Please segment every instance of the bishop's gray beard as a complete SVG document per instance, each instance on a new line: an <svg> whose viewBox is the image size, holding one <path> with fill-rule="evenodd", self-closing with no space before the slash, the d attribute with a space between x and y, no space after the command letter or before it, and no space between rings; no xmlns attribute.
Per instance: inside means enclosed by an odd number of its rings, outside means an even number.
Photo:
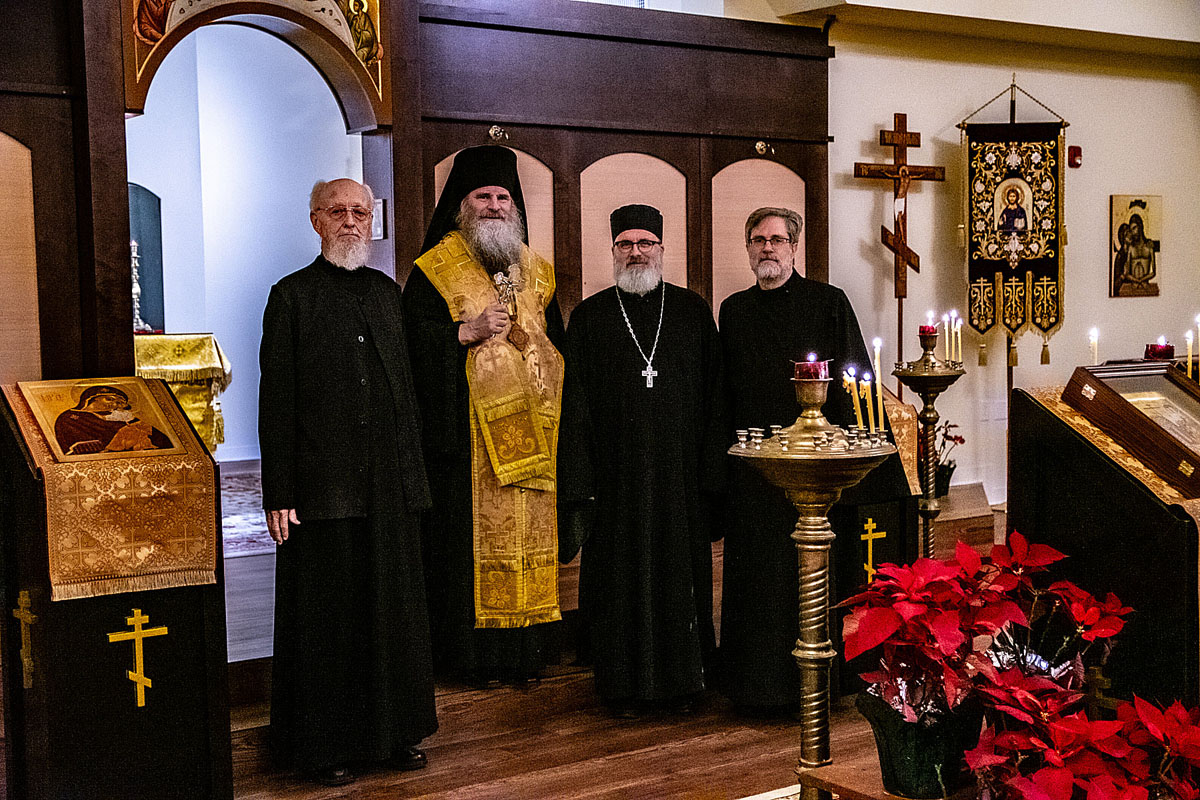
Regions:
<svg viewBox="0 0 1200 800"><path fill-rule="evenodd" d="M619 289L626 292L643 296L656 288L662 279L662 267L660 261L657 265L652 262L645 266L639 265L633 268L627 267L623 268L614 263L614 282Z"/></svg>
<svg viewBox="0 0 1200 800"><path fill-rule="evenodd" d="M369 255L369 242L362 240L344 240L339 239L328 245L323 251L323 256L331 263L346 270L355 270L365 265Z"/></svg>
<svg viewBox="0 0 1200 800"><path fill-rule="evenodd" d="M510 209L508 219L480 218L469 208L460 208L456 222L475 256L490 274L506 270L512 265L521 263L524 228L519 210L514 206Z"/></svg>

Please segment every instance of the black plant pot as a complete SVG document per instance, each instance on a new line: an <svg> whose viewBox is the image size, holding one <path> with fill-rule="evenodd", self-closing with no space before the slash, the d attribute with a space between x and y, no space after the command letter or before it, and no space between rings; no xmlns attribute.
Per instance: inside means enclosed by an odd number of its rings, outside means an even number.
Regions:
<svg viewBox="0 0 1200 800"><path fill-rule="evenodd" d="M936 464L935 475L935 497L945 497L949 491L951 478L956 468L956 463Z"/></svg>
<svg viewBox="0 0 1200 800"><path fill-rule="evenodd" d="M978 704L964 703L931 725L905 721L902 715L880 698L865 692L859 692L855 705L871 725L878 751L883 785L888 793L920 800L948 797L972 780L965 763L964 752L977 746L982 726L983 710Z"/></svg>

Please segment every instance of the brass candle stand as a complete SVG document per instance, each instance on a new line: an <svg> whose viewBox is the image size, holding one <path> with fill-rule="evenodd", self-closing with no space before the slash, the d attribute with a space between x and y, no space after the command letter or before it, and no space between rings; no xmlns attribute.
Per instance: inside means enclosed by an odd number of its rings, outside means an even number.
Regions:
<svg viewBox="0 0 1200 800"><path fill-rule="evenodd" d="M857 428L846 430L830 424L820 411L827 397L829 378L793 378L802 413L789 428L773 429L773 435L764 439L762 428L737 431L738 441L728 452L752 463L772 484L781 487L800 514L791 536L798 550L800 634L793 652L800 672L802 696L800 712L801 750L797 771L831 764L829 737L829 706L830 666L837 654L829 637L830 546L835 537L826 515L845 489L856 484L897 449L881 433L870 433ZM800 796L806 800L820 797L818 790L805 788Z"/></svg>
<svg viewBox="0 0 1200 800"><path fill-rule="evenodd" d="M961 361L938 360L934 354L938 338L936 330L932 333L919 333L923 353L918 360L897 364L892 374L922 398L923 406L918 415L922 443L919 466L922 495L918 508L921 520L919 555L931 559L934 554L933 522L941 511L935 488L936 462L936 429L940 416L935 407L936 398L966 372Z"/></svg>

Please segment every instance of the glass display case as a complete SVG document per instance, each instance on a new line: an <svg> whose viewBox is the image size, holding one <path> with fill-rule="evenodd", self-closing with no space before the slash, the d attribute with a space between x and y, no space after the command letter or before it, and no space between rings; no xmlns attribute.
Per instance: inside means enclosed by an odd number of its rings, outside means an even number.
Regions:
<svg viewBox="0 0 1200 800"><path fill-rule="evenodd" d="M1200 386L1169 361L1131 361L1077 367L1063 392L1062 400L1074 408L1144 463L1187 498L1200 497Z"/></svg>

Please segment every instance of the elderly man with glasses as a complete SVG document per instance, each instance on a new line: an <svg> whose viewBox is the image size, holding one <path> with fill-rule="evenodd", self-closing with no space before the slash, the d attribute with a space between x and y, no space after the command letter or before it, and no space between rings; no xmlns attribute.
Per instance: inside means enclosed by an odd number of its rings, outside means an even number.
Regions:
<svg viewBox="0 0 1200 800"><path fill-rule="evenodd" d="M426 757L414 746L437 729L419 528L420 511L429 505L429 490L420 452L420 429L406 345L400 288L389 276L367 266L373 198L370 188L348 178L315 184L310 200L310 220L321 241L321 253L312 264L281 279L271 290L263 319L259 421L263 499L270 534L277 544L271 735L276 758L284 765L306 770L319 782L335 786L352 781L356 763L389 763L398 770L425 767Z"/></svg>
<svg viewBox="0 0 1200 800"><path fill-rule="evenodd" d="M730 415L729 441L736 429L792 424L799 413L791 380L794 363L810 356L830 361L829 375L837 376L853 365L860 375L872 369L855 314L842 289L800 276L796 262L803 220L793 209L765 207L751 213L745 224L746 248L755 285L729 296L720 307L719 323ZM798 637L798 580L794 542L789 538L798 515L785 495L739 459L731 459L729 497L726 506L721 631L722 691L743 711L769 715L797 710L801 698L799 672L791 652ZM855 422L849 393L831 390L823 412L832 423L845 426ZM873 476L885 476L883 485L907 491L897 459L878 469L868 481L868 494L881 491Z"/></svg>
<svg viewBox="0 0 1200 800"><path fill-rule="evenodd" d="M648 205L619 207L610 217L615 286L588 297L572 313L567 333L568 396L585 406L582 429L568 428L567 442L581 442L581 458L591 466L597 515L590 536L582 545L580 607L589 635L598 693L618 716L632 716L654 706L685 712L697 693L707 687L705 666L713 651L711 547L716 500L721 492L726 435L722 425L720 349L711 309L699 294L663 281L663 215Z"/></svg>

